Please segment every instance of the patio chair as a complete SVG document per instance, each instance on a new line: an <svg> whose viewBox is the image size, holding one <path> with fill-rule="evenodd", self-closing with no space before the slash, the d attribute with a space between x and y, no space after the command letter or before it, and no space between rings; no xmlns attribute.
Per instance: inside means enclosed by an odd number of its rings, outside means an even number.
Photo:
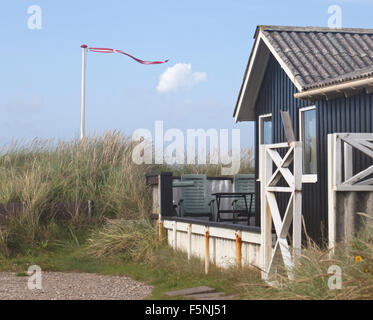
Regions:
<svg viewBox="0 0 373 320"><path fill-rule="evenodd" d="M181 182L194 182L193 186L182 187L181 192L181 198L178 204L179 210L179 216L182 217L190 216L191 217L209 217L210 220L213 220L214 216L214 204L215 200L210 200L208 196L208 192L207 179L206 175L200 174L185 174L181 176Z"/></svg>
<svg viewBox="0 0 373 320"><path fill-rule="evenodd" d="M255 192L255 174L236 174L234 177L233 188L233 192ZM250 205L251 196L246 196L247 207L249 211L248 216L242 213L238 214L238 217L245 216L249 219L251 214L255 212L255 193L252 197L251 209ZM242 197L241 199L237 199L233 200L232 205L234 210L246 210L245 201Z"/></svg>

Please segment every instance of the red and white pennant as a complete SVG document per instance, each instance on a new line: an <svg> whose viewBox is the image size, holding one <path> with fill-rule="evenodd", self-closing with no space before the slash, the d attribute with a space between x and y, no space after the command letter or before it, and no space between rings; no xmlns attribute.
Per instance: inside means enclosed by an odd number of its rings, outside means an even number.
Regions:
<svg viewBox="0 0 373 320"><path fill-rule="evenodd" d="M107 53L120 53L129 57L133 59L139 63L147 65L158 64L166 63L169 61L168 59L164 61L145 61L137 58L127 53L117 49L105 48L87 47L89 46L84 45L80 46L83 48L87 48L87 50L92 52Z"/></svg>

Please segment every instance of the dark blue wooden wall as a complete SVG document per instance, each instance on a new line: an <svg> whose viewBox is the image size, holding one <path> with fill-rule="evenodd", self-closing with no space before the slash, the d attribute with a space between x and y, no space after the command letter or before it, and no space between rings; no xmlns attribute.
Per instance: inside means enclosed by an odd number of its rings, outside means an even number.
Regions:
<svg viewBox="0 0 373 320"><path fill-rule="evenodd" d="M299 108L316 105L317 119L317 128L318 182L313 184L303 184L303 214L308 235L319 244L327 241L328 192L327 187L327 134L341 132L373 132L373 95L363 93L347 98L343 97L328 101L324 100L313 102L293 98L297 90L291 81L273 56L271 55L257 99L255 112L256 118L255 132L256 136L255 157L256 177L258 178L259 163L258 158L259 153L258 140L258 116L272 112L273 143L277 143L286 141L280 114L280 111L289 111L297 139L299 139L298 120ZM355 171L365 168L372 163L366 157L356 154L354 158ZM259 182L256 184L256 221L260 226L260 191ZM280 209L285 210L286 200L285 195L279 198Z"/></svg>

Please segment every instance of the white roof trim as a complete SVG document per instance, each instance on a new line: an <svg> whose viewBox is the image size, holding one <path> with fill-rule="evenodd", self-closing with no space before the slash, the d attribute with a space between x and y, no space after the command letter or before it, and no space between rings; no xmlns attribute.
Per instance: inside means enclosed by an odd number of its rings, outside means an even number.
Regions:
<svg viewBox="0 0 373 320"><path fill-rule="evenodd" d="M285 63L281 58L273 47L263 33L260 30L260 36L271 52L276 59L279 63L287 75L291 80L298 90L298 91L302 91L304 89L299 85L301 84L297 83L295 76L293 74Z"/></svg>
<svg viewBox="0 0 373 320"><path fill-rule="evenodd" d="M247 86L249 77L251 74L252 69L255 59L256 54L259 46L260 41L262 40L260 36L256 39L252 53L252 59L250 59L250 60L246 74L244 80L242 90L241 90L237 106L237 109L235 115L235 122L238 122L238 115L239 115L242 104L242 102Z"/></svg>
<svg viewBox="0 0 373 320"><path fill-rule="evenodd" d="M258 49L261 43L264 43L269 50L276 59L287 75L291 80L299 91L302 91L303 88L297 83L295 77L285 63L281 58L260 29L258 35L256 38L254 46L252 52L247 70L242 87L242 89L239 96L237 105L234 116L236 122L240 121L239 116L242 108L242 104L247 88L249 80L252 76L254 63L256 62L257 55ZM256 92L256 96L250 98L256 102L258 92ZM267 64L262 66L263 69L266 69Z"/></svg>

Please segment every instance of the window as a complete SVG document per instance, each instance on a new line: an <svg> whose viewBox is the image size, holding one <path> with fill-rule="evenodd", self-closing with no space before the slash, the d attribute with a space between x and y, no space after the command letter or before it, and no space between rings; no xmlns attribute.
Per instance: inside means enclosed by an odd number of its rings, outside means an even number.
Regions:
<svg viewBox="0 0 373 320"><path fill-rule="evenodd" d="M317 182L317 153L316 130L316 107L314 106L299 109L300 139L303 144L303 182Z"/></svg>
<svg viewBox="0 0 373 320"><path fill-rule="evenodd" d="M271 144L272 142L272 114L266 114L268 115L263 115L259 116L259 143L262 144Z"/></svg>

